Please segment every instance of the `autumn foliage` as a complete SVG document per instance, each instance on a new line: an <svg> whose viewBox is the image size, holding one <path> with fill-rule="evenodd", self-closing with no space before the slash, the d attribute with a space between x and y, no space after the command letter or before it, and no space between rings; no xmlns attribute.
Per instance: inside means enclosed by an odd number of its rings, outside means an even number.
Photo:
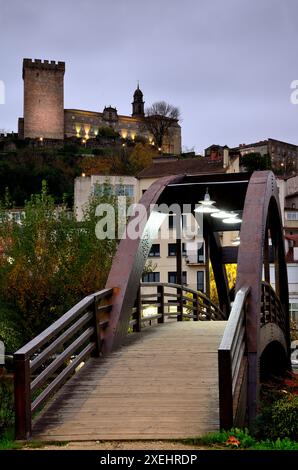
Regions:
<svg viewBox="0 0 298 470"><path fill-rule="evenodd" d="M84 296L104 287L107 275L116 247L116 240L98 240L95 235L95 227L96 223L95 208L99 202L113 202L113 194L104 194L92 199L86 212L84 223L78 224L72 214L63 206L57 208L52 197L48 195L46 186L43 186L42 193L32 196L25 206L21 225L11 219L8 209L1 207L0 242L2 249L0 256L0 311L3 304L18 314L19 321L17 327L22 333L24 342L32 337L45 328Z"/></svg>

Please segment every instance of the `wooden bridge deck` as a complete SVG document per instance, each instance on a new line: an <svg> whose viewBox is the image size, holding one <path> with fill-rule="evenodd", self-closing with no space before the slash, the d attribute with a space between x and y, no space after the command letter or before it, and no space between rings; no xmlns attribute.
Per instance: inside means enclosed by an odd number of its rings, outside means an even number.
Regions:
<svg viewBox="0 0 298 470"><path fill-rule="evenodd" d="M170 322L146 329L141 333L129 336L121 349L103 358L91 359L60 391L33 423L33 439L68 441L74 440L137 439L165 439L193 437L219 428L218 380L217 351L226 323L222 321L210 322Z"/></svg>

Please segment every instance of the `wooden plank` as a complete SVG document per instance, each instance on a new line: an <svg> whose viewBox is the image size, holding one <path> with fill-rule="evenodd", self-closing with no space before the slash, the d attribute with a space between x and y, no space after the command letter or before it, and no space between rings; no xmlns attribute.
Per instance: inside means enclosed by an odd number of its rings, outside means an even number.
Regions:
<svg viewBox="0 0 298 470"><path fill-rule="evenodd" d="M225 322L166 322L137 334L139 340L129 337L121 349L103 358L93 359L63 387L34 422L33 438L50 440L70 440L101 439L156 439L185 438L218 429L219 421L217 351L225 326Z"/></svg>

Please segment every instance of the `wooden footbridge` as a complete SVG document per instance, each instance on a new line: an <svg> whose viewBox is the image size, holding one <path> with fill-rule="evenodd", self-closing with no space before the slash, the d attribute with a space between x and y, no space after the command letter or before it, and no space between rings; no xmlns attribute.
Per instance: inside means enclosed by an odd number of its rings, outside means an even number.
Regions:
<svg viewBox="0 0 298 470"><path fill-rule="evenodd" d="M147 190L141 201L147 209L149 218L138 239L121 239L105 289L85 298L29 343L15 353L15 392L16 434L19 439L36 438L45 440L164 439L197 436L205 432L253 422L258 409L260 374L277 367L281 370L289 366L289 336L288 289L282 227L276 183L272 172L256 172L252 175L247 174L180 176L161 178ZM242 215L239 250L221 246L219 233L227 229L221 220L204 215L204 236L213 270L219 298L218 307L203 293L182 286L181 240L177 238L177 284L148 283L140 285L140 280L152 243L152 226L158 228L159 218L151 204L189 203L193 210L198 199L202 200L207 186L214 199L226 210L233 210ZM224 265L229 262L237 262L237 281L232 306ZM270 284L270 262L275 265L275 291ZM149 316L145 315L148 304L156 310ZM229 230L239 230L239 225L228 225Z"/></svg>

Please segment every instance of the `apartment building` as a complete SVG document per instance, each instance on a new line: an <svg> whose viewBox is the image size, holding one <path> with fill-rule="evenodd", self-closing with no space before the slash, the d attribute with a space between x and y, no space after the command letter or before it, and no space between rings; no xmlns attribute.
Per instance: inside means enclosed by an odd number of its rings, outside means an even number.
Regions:
<svg viewBox="0 0 298 470"><path fill-rule="evenodd" d="M160 177L178 174L199 174L239 172L239 159L230 157L227 149L222 159L215 162L203 157L181 159L168 157L156 159L152 165L142 171L135 177L123 175L114 176L92 175L88 177L78 177L75 182L75 207L77 219L82 220L84 216L84 210L91 195L96 193L102 185L108 182L115 190L115 194L128 196L131 202L138 202L150 185ZM153 269L143 276L143 282L168 282L173 283L177 282L176 259L176 232L174 216L170 215L165 220L161 228L163 236L156 239L152 246L148 261ZM209 263L202 234L198 234L191 242L187 238L182 238L182 281L192 289L206 291L206 281L208 277ZM229 244L231 234L225 234L224 244ZM182 215L182 225L186 224L186 220ZM239 232L234 232L231 237L236 237Z"/></svg>

